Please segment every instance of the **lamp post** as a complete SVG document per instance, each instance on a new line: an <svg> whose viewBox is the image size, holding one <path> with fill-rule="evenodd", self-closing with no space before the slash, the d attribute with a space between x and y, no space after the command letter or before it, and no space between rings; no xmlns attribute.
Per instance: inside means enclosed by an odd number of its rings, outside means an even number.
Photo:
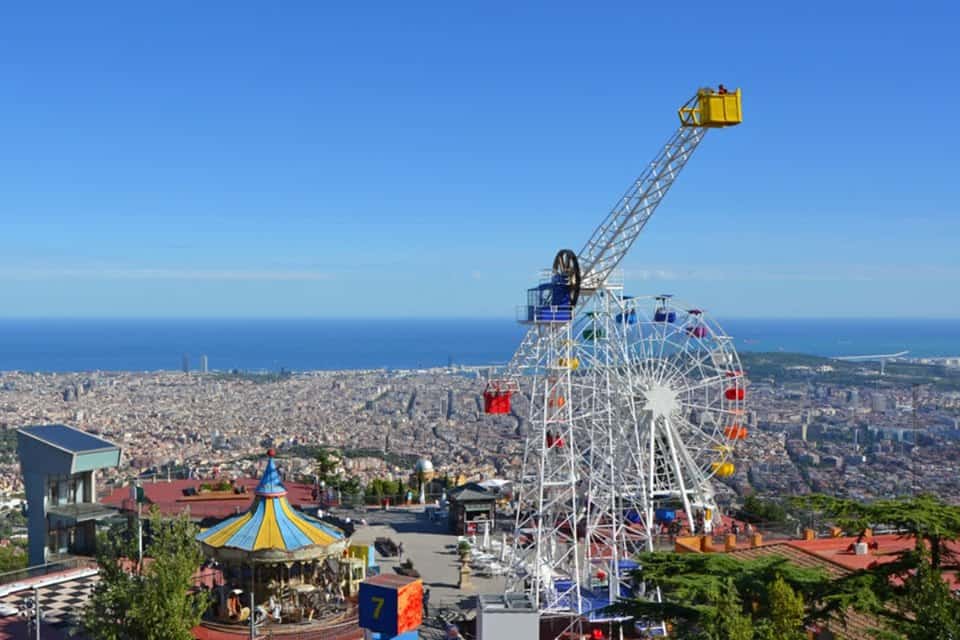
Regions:
<svg viewBox="0 0 960 640"><path fill-rule="evenodd" d="M41 632L40 628L41 616L41 609L39 597L39 587L35 585L34 590L35 614L35 636L36 640L41 640Z"/></svg>
<svg viewBox="0 0 960 640"><path fill-rule="evenodd" d="M26 619L27 627L27 639L33 636L36 640L40 640L40 630L41 610L39 598L39 586L33 586L33 598L26 598L22 603L19 615Z"/></svg>
<svg viewBox="0 0 960 640"><path fill-rule="evenodd" d="M135 481L135 484L131 485L131 498L137 503L137 517L138 561L138 572L142 570L143 554L142 518L142 505L144 498L144 492L138 481Z"/></svg>
<svg viewBox="0 0 960 640"><path fill-rule="evenodd" d="M255 619L256 615L255 602L255 598L253 590L251 590L250 597L250 618L249 616L250 626L249 628L250 632L250 640L256 640Z"/></svg>

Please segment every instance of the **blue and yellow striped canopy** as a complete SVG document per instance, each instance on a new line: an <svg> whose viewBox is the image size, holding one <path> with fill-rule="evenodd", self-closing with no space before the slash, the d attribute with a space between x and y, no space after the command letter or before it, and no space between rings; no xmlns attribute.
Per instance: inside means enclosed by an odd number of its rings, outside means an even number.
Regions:
<svg viewBox="0 0 960 640"><path fill-rule="evenodd" d="M289 503L286 490L274 463L273 456L270 455L263 475L256 489L256 495L250 509L244 514L230 518L198 534L196 540L214 549L229 548L247 552L271 551L292 552L312 546L329 546L344 540L346 536L339 529L295 510Z"/></svg>

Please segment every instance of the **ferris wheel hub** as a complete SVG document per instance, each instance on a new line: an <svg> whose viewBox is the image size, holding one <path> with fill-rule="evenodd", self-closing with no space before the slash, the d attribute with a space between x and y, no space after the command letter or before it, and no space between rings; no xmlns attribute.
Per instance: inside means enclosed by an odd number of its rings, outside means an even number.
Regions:
<svg viewBox="0 0 960 640"><path fill-rule="evenodd" d="M677 411L680 407L677 393L673 388L666 384L660 383L654 383L642 392L645 402L645 408L657 417L668 416Z"/></svg>

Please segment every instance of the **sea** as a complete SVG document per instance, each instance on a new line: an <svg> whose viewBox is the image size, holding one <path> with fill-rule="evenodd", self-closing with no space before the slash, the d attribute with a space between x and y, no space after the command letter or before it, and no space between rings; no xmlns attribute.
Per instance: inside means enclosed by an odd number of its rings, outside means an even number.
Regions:
<svg viewBox="0 0 960 640"><path fill-rule="evenodd" d="M359 369L406 369L461 365L480 366L501 364L509 359L526 328L509 319L416 319L366 318L362 319L0 319L0 370L51 372L180 370L185 357L191 369L199 369L201 356L206 354L209 370L288 371ZM724 319L723 330L734 338L737 351L778 351L828 356L882 354L909 350L909 357L943 357L960 355L960 319Z"/></svg>

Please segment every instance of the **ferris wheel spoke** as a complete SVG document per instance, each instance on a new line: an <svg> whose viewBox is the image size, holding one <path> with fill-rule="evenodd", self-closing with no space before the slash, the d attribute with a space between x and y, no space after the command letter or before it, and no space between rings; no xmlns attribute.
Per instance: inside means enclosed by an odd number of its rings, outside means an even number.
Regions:
<svg viewBox="0 0 960 640"><path fill-rule="evenodd" d="M670 323L659 323L663 325L662 330L660 342L660 347L658 355L658 360L663 361L664 359L664 351L666 346L668 342L667 337L667 332L668 330L666 325Z"/></svg>
<svg viewBox="0 0 960 640"><path fill-rule="evenodd" d="M679 377L686 377L698 370L702 371L705 363L712 358L713 351L709 350L701 350L697 349L697 355L690 358L690 365L685 369L681 370ZM712 368L716 371L716 366Z"/></svg>
<svg viewBox="0 0 960 640"><path fill-rule="evenodd" d="M664 362L675 368L680 368L680 364L689 358L688 349L688 345L682 333L678 331L676 327L672 327L663 334L663 349L661 350L660 357Z"/></svg>
<svg viewBox="0 0 960 640"><path fill-rule="evenodd" d="M716 375L711 377L702 379L690 385L678 389L678 393L688 392L713 386L727 379L725 375Z"/></svg>
<svg viewBox="0 0 960 640"><path fill-rule="evenodd" d="M663 365L664 375L660 381L669 383L670 379L688 377L696 368L696 364L698 359L696 353L691 351L689 343L681 336L674 335L671 341L672 350L663 360Z"/></svg>
<svg viewBox="0 0 960 640"><path fill-rule="evenodd" d="M721 414L734 416L738 414L736 411L719 406L704 405L688 400L681 400L681 405L684 409L701 411L711 414Z"/></svg>
<svg viewBox="0 0 960 640"><path fill-rule="evenodd" d="M703 447L704 443L700 441L701 436L709 435L707 430L695 424L683 416L675 416L671 419L675 425L676 431L684 435L683 441L691 448L698 450Z"/></svg>
<svg viewBox="0 0 960 640"><path fill-rule="evenodd" d="M693 378L702 379L712 376L715 373L705 366L705 360L694 356L690 358L685 369L680 370L674 377L675 380L684 380L693 377Z"/></svg>
<svg viewBox="0 0 960 640"><path fill-rule="evenodd" d="M689 433L706 439L706 442L702 442L697 445L698 450L705 451L708 449L724 446L728 446L723 438L721 438L721 434L717 425L713 425L713 429L708 429L701 425L696 425L683 416L679 416L676 420L685 424Z"/></svg>
<svg viewBox="0 0 960 640"><path fill-rule="evenodd" d="M672 361L675 354L667 351L667 347L673 348L670 338L666 337L661 342L659 347L655 346L651 346L647 349L648 353L646 357L641 361L642 366L642 370L646 380L650 383L662 384L664 380L668 377L675 366Z"/></svg>

